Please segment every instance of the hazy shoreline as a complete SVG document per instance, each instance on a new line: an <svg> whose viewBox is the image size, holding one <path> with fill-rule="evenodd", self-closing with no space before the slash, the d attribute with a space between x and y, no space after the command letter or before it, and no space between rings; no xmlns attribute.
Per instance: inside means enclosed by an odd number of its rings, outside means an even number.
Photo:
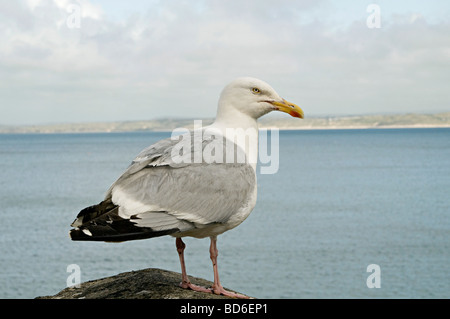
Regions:
<svg viewBox="0 0 450 319"><path fill-rule="evenodd" d="M320 117L308 118L301 120L290 118L262 118L259 122L259 129L277 128L281 130L320 130L353 129L391 129L414 128L445 128L450 127L450 111L445 113L429 114L406 114L384 115L349 116L335 117ZM194 124L194 119L157 119L159 120L137 121L109 122L85 123L74 123L39 125L10 126L0 125L0 134L23 134L80 133L127 132L151 131L158 132L171 131L177 128L193 128ZM212 123L214 119L202 119L202 125L205 126Z"/></svg>
<svg viewBox="0 0 450 319"><path fill-rule="evenodd" d="M349 130L356 129L354 130L361 129L402 129L425 128L450 128L450 125L441 125L443 126L437 125L404 125L402 126L380 126L376 127L364 126L335 126L313 127L291 128L265 127L262 129L268 129L277 128L280 130Z"/></svg>

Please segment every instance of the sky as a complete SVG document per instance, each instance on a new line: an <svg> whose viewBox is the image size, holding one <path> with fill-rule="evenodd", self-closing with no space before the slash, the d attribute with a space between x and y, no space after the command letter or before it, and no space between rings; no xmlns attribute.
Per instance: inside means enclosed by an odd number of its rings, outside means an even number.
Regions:
<svg viewBox="0 0 450 319"><path fill-rule="evenodd" d="M115 1L111 0L0 0L0 125L21 125L84 122L132 121L164 118L210 118L215 116L219 94L225 85L238 76L253 76L268 82L282 97L301 106L307 117L375 114L430 113L450 111L450 1L434 0L363 1L359 0L250 0L244 1L224 0L146 0Z"/></svg>

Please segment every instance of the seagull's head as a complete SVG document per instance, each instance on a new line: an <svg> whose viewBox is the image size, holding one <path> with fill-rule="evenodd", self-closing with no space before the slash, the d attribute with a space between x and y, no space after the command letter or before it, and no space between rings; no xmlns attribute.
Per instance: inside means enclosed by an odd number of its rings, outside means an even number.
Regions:
<svg viewBox="0 0 450 319"><path fill-rule="evenodd" d="M234 80L224 88L221 94L219 102L219 111L226 112L231 108L248 115L253 118L256 119L274 110L287 113L294 117L303 118L304 116L303 110L295 104L287 101L279 96L278 94L270 85L263 81L255 78L247 77L242 77Z"/></svg>

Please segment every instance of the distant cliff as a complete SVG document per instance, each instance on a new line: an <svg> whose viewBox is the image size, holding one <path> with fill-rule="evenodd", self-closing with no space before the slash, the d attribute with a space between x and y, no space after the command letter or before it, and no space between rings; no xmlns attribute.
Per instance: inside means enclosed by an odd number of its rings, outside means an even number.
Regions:
<svg viewBox="0 0 450 319"><path fill-rule="evenodd" d="M347 129L358 128L362 129L375 128L409 128L432 127L450 127L450 112L445 113L429 114L419 114L415 113L409 114L380 115L347 116L333 117L324 117L306 118L300 121L292 118L283 118L278 120L261 118L260 123L260 127L277 127L280 129Z"/></svg>
<svg viewBox="0 0 450 319"><path fill-rule="evenodd" d="M66 288L53 296L47 296L39 297L36 299L222 299L227 297L208 293L196 292L178 287L181 280L181 274L165 270L151 268L123 273L113 276L86 282L81 284L79 288ZM192 283L207 287L211 287L213 283L204 279L189 276Z"/></svg>
<svg viewBox="0 0 450 319"><path fill-rule="evenodd" d="M406 114L384 115L347 116L331 117L308 117L306 113L306 119L302 120L286 117L264 117L259 120L259 128L269 128L276 127L280 129L336 129L359 128L403 128L426 127L450 127L450 112L445 113L429 114ZM88 123L76 123L20 126L10 126L0 125L0 133L76 133L99 132L122 132L145 131L171 131L177 127L192 128L194 125L194 119L158 119L158 120ZM202 126L210 125L214 119L202 119Z"/></svg>

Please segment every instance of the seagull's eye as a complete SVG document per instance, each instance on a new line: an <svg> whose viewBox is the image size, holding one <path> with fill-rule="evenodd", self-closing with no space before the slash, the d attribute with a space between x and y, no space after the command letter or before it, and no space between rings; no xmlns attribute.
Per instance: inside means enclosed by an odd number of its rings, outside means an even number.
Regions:
<svg viewBox="0 0 450 319"><path fill-rule="evenodd" d="M259 89L255 87L253 89L252 87L252 92L256 94L257 94L261 93L260 89Z"/></svg>

